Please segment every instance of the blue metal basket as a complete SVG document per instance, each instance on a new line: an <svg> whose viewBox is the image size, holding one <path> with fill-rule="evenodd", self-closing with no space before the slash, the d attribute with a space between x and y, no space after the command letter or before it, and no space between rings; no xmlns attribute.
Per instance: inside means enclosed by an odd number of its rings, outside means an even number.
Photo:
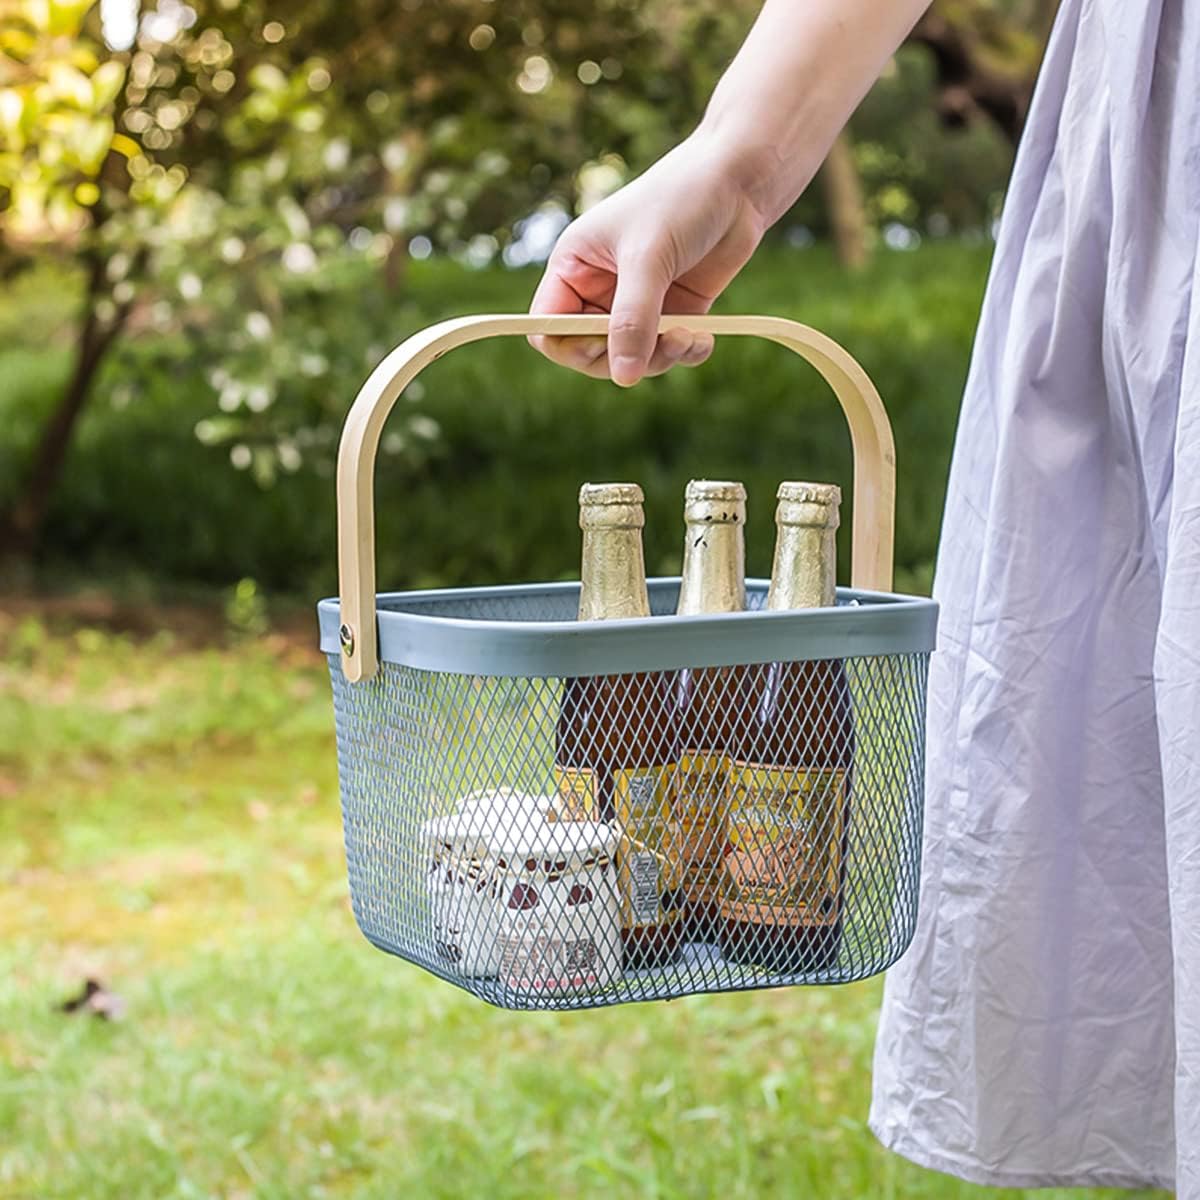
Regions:
<svg viewBox="0 0 1200 1200"><path fill-rule="evenodd" d="M578 623L578 583L382 594L374 593L372 476L381 427L394 399L423 366L457 344L497 334L603 333L607 318L488 316L447 322L416 335L391 354L366 383L346 423L339 462L340 597L319 604L320 642L330 661L350 888L356 921L371 942L503 1008L582 1008L716 991L858 980L887 968L909 944L916 920L923 795L925 691L938 611L931 600L890 593L894 465L890 429L874 387L845 351L814 331L778 318L663 318L663 326L770 337L810 359L832 385L849 419L855 450L853 588L839 590L836 608L765 612L766 580L747 582L747 612L675 617L678 578L650 581L650 618ZM571 726L560 719L570 696L598 680L598 723L634 720L677 692L690 673L719 671L739 712L751 681L814 662L845 683L837 719L854 754L835 803L814 793L771 853L795 872L788 912L751 953L710 925L683 930L669 952L635 957L620 935L634 905L646 902L664 929L674 920L659 889L642 887L636 864L643 859L656 880L680 877L696 857L672 822L672 798L687 781L668 722L649 732L659 769L644 796L671 835L651 855L613 812L567 813L559 764L572 759ZM722 822L738 803L731 763L728 788L713 797L712 869L730 871ZM787 738L803 761L813 712L828 724L829 701L815 692L793 712Z"/></svg>

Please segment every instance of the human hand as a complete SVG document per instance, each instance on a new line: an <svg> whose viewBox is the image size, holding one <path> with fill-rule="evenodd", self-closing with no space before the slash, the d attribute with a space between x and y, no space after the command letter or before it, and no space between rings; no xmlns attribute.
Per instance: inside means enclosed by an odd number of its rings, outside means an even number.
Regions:
<svg viewBox="0 0 1200 1200"><path fill-rule="evenodd" d="M745 176L739 165L730 163L711 141L695 134L654 164L648 171L583 214L565 230L556 245L531 303L531 313L612 313L608 337L534 335L528 341L550 359L588 375L629 386L645 376L661 374L676 364L696 366L712 353L713 336L677 330L657 335L660 314L706 314L717 296L744 265L762 238L767 223L741 181Z"/></svg>

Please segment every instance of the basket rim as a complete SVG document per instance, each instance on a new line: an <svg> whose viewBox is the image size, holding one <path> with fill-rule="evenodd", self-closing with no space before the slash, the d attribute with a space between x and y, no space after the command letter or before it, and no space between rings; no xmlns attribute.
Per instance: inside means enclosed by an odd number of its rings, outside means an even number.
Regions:
<svg viewBox="0 0 1200 1200"><path fill-rule="evenodd" d="M839 587L837 607L791 611L657 616L594 622L494 619L484 616L447 615L446 609L460 608L464 600L483 607L488 601L553 596L561 600L579 593L578 580L452 589L433 589L377 594L376 611L381 661L435 672L508 677L563 677L796 660L925 653L935 649L939 605L931 598ZM320 649L328 655L340 655L338 597L318 602ZM678 576L648 580L652 600L679 588ZM747 579L747 593L765 593L769 580Z"/></svg>

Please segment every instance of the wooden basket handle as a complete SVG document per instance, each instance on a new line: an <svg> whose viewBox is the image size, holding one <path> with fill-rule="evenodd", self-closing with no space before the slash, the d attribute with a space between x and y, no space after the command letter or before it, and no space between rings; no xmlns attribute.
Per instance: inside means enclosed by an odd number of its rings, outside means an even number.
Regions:
<svg viewBox="0 0 1200 1200"><path fill-rule="evenodd" d="M414 334L387 355L362 386L346 419L339 447L337 477L340 632L343 671L350 681L370 679L378 667L375 582L374 471L382 428L398 396L423 368L458 346L495 336L558 335L607 335L608 315L470 315L445 321ZM659 333L676 328L722 335L762 337L787 347L812 364L831 387L849 421L854 459L851 583L861 589L889 591L892 584L895 472L893 436L880 396L861 366L832 339L796 321L772 316L662 316Z"/></svg>

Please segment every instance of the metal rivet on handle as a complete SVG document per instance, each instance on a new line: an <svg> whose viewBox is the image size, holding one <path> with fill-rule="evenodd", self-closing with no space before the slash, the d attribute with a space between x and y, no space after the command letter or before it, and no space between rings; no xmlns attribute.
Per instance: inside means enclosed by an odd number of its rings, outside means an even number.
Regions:
<svg viewBox="0 0 1200 1200"><path fill-rule="evenodd" d="M352 656L354 652L354 634L350 625L346 623L342 623L339 629L339 637L343 653L348 657Z"/></svg>

